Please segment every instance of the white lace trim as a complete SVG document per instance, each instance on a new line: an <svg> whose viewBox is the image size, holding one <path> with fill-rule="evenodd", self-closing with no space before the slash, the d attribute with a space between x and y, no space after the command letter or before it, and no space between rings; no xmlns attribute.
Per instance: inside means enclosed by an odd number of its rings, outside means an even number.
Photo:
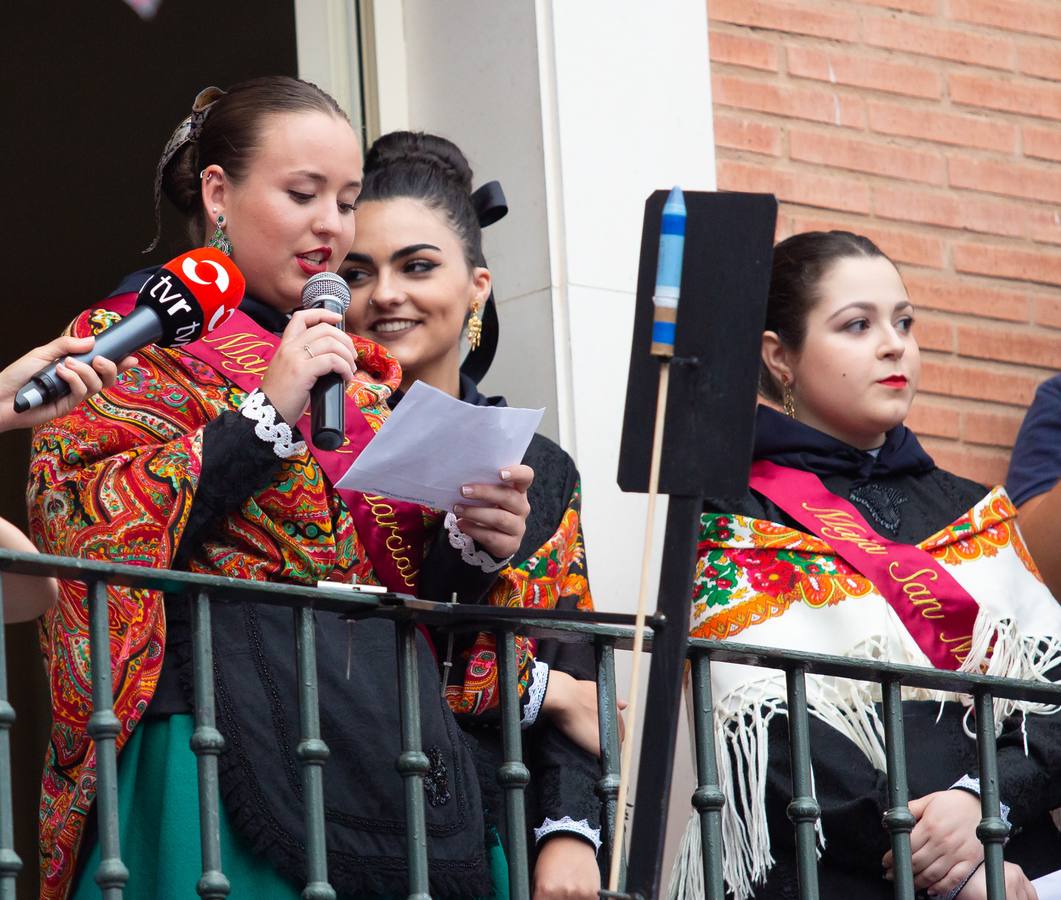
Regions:
<svg viewBox="0 0 1061 900"><path fill-rule="evenodd" d="M449 543L454 548L460 550L462 560L466 563L477 567L486 573L495 572L505 567L512 559L511 555L505 559L497 560L484 550L475 550L475 544L472 538L461 531L457 525L457 516L453 513L448 511L444 521L444 525L449 535Z"/></svg>
<svg viewBox="0 0 1061 900"><path fill-rule="evenodd" d="M981 797L981 792L980 779L966 774L951 786L951 789L962 789ZM1000 816L1007 825L1011 824L1009 819L1010 807L1006 804L1000 801Z"/></svg>
<svg viewBox="0 0 1061 900"><path fill-rule="evenodd" d="M597 853L601 845L600 828L591 827L587 819L576 821L569 816L556 820L546 817L542 825L534 829L535 842L540 843L545 836L559 832L566 832L580 835L592 843Z"/></svg>
<svg viewBox="0 0 1061 900"><path fill-rule="evenodd" d="M306 452L306 445L304 441L293 442L293 431L284 420L277 421L277 411L260 390L256 389L244 398L239 408L239 413L255 423L255 433L262 441L272 444L273 451L278 457L285 459Z"/></svg>
<svg viewBox="0 0 1061 900"><path fill-rule="evenodd" d="M521 719L521 728L527 728L534 724L537 719L547 691L549 676L549 665L542 660L535 660L532 669L532 674L530 682L527 688L527 699Z"/></svg>

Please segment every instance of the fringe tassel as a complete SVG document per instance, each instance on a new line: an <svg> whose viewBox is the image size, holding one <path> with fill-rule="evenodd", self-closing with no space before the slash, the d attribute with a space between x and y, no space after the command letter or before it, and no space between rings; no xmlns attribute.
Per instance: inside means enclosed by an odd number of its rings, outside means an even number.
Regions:
<svg viewBox="0 0 1061 900"><path fill-rule="evenodd" d="M1044 674L1061 662L1061 638L1020 635L1013 620L992 620L982 608L975 622L971 649L959 671L983 673L994 676L1044 682L1050 681ZM1030 714L1052 715L1061 710L1061 706L1025 702L996 697L993 703L995 736L1001 732L1004 720L1019 711L1024 717ZM1056 830L1061 831L1061 807L1049 812ZM975 738L975 728L969 726L971 716L966 716L962 726L969 738ZM1024 737L1024 752L1028 754L1026 723L1022 721L1021 726ZM962 701L968 704L970 698L963 696Z"/></svg>
<svg viewBox="0 0 1061 900"><path fill-rule="evenodd" d="M765 791L768 760L768 727L780 707L780 701L771 701L760 711L742 704L742 709L733 716L722 714L716 709L716 733L719 737L718 746L727 750L719 760L720 787L726 799L722 812L722 831L725 850L723 872L728 889L740 900L751 895L753 882L762 882L773 863L765 813Z"/></svg>
<svg viewBox="0 0 1061 900"><path fill-rule="evenodd" d="M667 900L704 900L706 893L702 854L702 844L699 814L694 812L688 822L671 873L666 892Z"/></svg>
<svg viewBox="0 0 1061 900"><path fill-rule="evenodd" d="M715 713L720 788L727 800L721 814L724 852L723 872L727 890L737 900L746 900L753 895L755 885L764 882L773 863L765 807L765 799L769 727L775 715L788 715L783 700L762 697L767 685L760 683L727 698L726 703L716 706ZM877 766L884 768L883 727L874 708L874 686L863 682L822 679L817 683L819 699L809 707L809 713L852 739ZM694 812L689 821L671 873L667 896L672 900L702 900L705 896L699 816ZM819 820L817 827L820 853L826 839Z"/></svg>
<svg viewBox="0 0 1061 900"><path fill-rule="evenodd" d="M1010 619L994 620L982 608L976 619L970 650L959 671L985 674L1000 677L1047 682L1046 672L1061 663L1061 638L1032 636L1020 634L1015 623ZM996 736L1001 730L1003 721L1018 710L1028 714L1052 714L1061 709L1058 705L1037 704L995 697L994 712ZM975 733L966 728L969 737L974 737ZM968 704L970 699L963 696L962 701Z"/></svg>
<svg viewBox="0 0 1061 900"><path fill-rule="evenodd" d="M725 884L735 900L751 898L755 885L763 883L773 863L765 811L765 797L769 726L775 715L786 715L783 680L775 677L744 684L715 703L715 723L720 787L726 799L722 814ZM975 622L969 653L959 671L1044 682L1046 672L1061 662L1061 638L1021 635L1011 619L995 620L982 608ZM808 680L808 712L854 742L877 769L885 770L884 729L874 705L881 700L878 684L812 675ZM688 825L667 887L670 900L702 900L704 893L699 819L695 812ZM882 659L925 665L926 659L912 646L905 655L884 638L871 638L848 652L853 658ZM1004 720L1015 713L1052 714L1061 707L995 698L995 734L1000 732ZM972 704L969 696L903 688L903 699L931 699ZM819 850L825 846L825 836L818 821ZM1061 809L1051 814L1061 831ZM976 731L966 725L970 738Z"/></svg>

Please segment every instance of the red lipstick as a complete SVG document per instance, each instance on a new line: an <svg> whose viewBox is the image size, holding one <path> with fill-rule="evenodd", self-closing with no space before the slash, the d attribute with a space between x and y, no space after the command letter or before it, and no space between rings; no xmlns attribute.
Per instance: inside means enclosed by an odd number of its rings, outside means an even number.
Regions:
<svg viewBox="0 0 1061 900"><path fill-rule="evenodd" d="M878 381L878 383L886 387L897 389L901 389L907 387L908 381L906 377L900 374L892 375Z"/></svg>
<svg viewBox="0 0 1061 900"><path fill-rule="evenodd" d="M331 249L327 247L319 247L314 249L300 254L296 254L296 260L301 268L306 274L311 276L328 270L326 264L332 253Z"/></svg>

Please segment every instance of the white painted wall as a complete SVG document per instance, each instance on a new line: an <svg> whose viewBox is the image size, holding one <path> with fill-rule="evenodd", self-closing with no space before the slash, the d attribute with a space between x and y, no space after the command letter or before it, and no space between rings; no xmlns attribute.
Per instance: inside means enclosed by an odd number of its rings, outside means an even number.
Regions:
<svg viewBox="0 0 1061 900"><path fill-rule="evenodd" d="M408 129L409 101L403 7L401 0L383 0L373 3L372 20L374 47L376 56L383 64L376 67L376 98L379 111L379 134Z"/></svg>
<svg viewBox="0 0 1061 900"><path fill-rule="evenodd" d="M551 6L555 39L555 73L566 272L562 276L570 343L556 349L570 354L570 390L574 441L585 490L584 517L593 587L598 607L633 612L636 608L646 504L645 496L620 493L615 483L633 319L644 201L653 190L679 184L688 189L715 189L715 168L707 42L706 4L700 0L660 0L651 4L629 0L585 0L575 3L553 0L538 7ZM694 778L683 716L668 835L668 856L673 854L687 817ZM620 692L626 693L629 660L619 657ZM656 566L666 505L662 504L657 518ZM646 428L650 427L652 411L646 410Z"/></svg>
<svg viewBox="0 0 1061 900"><path fill-rule="evenodd" d="M355 124L363 120L360 102L354 0L295 0L296 46L300 78L316 84L329 93L347 113Z"/></svg>
<svg viewBox="0 0 1061 900"><path fill-rule="evenodd" d="M409 128L436 132L454 140L467 154L479 183L499 179L509 200L510 215L484 232L484 252L494 275L502 329L498 357L483 389L504 393L512 404L547 407L542 431L554 438L558 437L557 384L553 354L553 320L545 181L543 167L535 8L525 0L501 0L486 5L478 0L404 0L404 16Z"/></svg>

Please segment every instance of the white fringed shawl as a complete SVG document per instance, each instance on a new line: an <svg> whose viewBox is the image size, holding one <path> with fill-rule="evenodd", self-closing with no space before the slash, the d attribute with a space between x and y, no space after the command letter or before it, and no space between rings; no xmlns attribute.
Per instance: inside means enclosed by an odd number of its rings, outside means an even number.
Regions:
<svg viewBox="0 0 1061 900"><path fill-rule="evenodd" d="M691 627L691 635L764 646L925 666L932 665L884 598L821 539L787 526L741 516L703 514ZM961 518L917 545L934 557L979 604L972 641L962 671L1041 681L1046 671L1061 661L1061 607L1044 586L1015 525L1016 511L1002 488L995 488ZM775 715L785 715L786 682L783 671L715 662L712 681L720 782L727 801L722 813L725 882L737 900L748 899L773 864L765 812L768 725ZM880 699L879 685L819 675L807 675L808 712L852 740L878 769L885 770L883 726L873 707ZM670 898L703 898L698 823L692 821L671 879ZM996 699L996 730L1012 712L1041 713L1054 710L1037 705ZM969 698L904 688L903 699L955 700L969 704ZM827 839L819 827L820 844Z"/></svg>

